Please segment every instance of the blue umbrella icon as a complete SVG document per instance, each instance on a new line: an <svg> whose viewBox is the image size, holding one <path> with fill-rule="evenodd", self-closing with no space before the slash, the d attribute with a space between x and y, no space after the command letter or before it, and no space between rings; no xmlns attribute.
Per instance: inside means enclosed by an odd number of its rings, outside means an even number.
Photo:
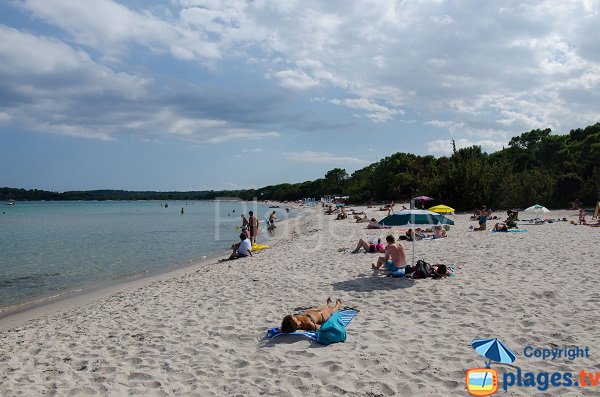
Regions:
<svg viewBox="0 0 600 397"><path fill-rule="evenodd" d="M472 346L477 353L478 353L490 360L486 362L486 368L490 368L491 363L492 361L509 364L516 360L516 355L506 346L496 338L490 339L476 339L472 341ZM487 371L481 384L484 385L487 377Z"/></svg>
<svg viewBox="0 0 600 397"><path fill-rule="evenodd" d="M496 338L490 339L476 339L472 341L472 347L481 355L489 359L486 363L486 367L490 368L491 361L510 364L516 360L516 355L506 346Z"/></svg>

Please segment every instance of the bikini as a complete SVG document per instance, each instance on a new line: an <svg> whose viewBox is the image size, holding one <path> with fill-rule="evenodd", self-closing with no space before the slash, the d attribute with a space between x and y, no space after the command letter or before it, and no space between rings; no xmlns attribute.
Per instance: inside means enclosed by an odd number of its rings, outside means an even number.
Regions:
<svg viewBox="0 0 600 397"><path fill-rule="evenodd" d="M308 313L304 313L306 314L300 314L307 316L310 320L315 326L315 331L316 329L316 325L318 324L316 320ZM321 323L325 322L324 321L324 317L322 311L319 309L311 309L318 311L321 317Z"/></svg>

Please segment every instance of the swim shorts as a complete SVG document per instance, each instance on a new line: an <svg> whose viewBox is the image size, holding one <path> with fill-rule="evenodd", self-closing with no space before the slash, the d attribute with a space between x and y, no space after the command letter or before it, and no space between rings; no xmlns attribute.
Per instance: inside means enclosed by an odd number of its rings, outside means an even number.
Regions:
<svg viewBox="0 0 600 397"><path fill-rule="evenodd" d="M390 272L394 272L400 269L401 268L394 265L392 260L388 260L385 264L385 266Z"/></svg>

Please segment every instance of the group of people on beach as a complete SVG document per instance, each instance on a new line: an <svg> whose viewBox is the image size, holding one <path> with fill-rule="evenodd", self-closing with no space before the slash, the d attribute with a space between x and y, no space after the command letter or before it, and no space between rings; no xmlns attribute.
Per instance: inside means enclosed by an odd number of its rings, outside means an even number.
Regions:
<svg viewBox="0 0 600 397"><path fill-rule="evenodd" d="M257 242L257 237L259 233L259 227L260 223L259 219L255 216L253 211L249 211L249 218L246 218L246 214L241 214L242 220L241 233L239 237L241 242L231 245L232 253L228 259L235 259L250 256L252 256L252 248ZM271 235L276 227L275 222L277 218L275 209L273 210L266 222L267 224L267 229Z"/></svg>
<svg viewBox="0 0 600 397"><path fill-rule="evenodd" d="M394 276L400 273L404 276L410 278L422 278L422 274L417 273L417 267L407 265L406 256L406 252L402 244L392 235L388 235L385 240L387 244L385 246L379 238L376 243L360 239L356 247L352 252L354 254L359 253L361 249L368 253L379 253L385 255L379 256L376 262L372 263L372 269L376 270L383 269L388 271L388 275ZM435 264L432 268L432 276L435 274L442 277L447 275L447 270L445 266L441 267ZM406 234L414 237L414 233L410 231Z"/></svg>
<svg viewBox="0 0 600 397"><path fill-rule="evenodd" d="M487 221L493 219L498 219L498 216L492 216L492 209L488 208L484 205L481 209L475 209L474 213L471 217L471 220L475 220L478 221L479 225L477 228L473 228L474 231L487 231ZM493 231L507 231L510 229L517 227L518 215L518 211L509 209L507 212L507 217L504 221L498 222L494 225Z"/></svg>

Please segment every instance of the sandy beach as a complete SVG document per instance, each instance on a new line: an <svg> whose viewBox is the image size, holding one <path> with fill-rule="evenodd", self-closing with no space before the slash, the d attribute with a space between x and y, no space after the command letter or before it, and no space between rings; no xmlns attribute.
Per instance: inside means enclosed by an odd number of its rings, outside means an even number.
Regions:
<svg viewBox="0 0 600 397"><path fill-rule="evenodd" d="M30 320L0 319L0 392L1 396L79 395L208 396L465 396L465 370L484 366L485 359L474 351L470 342L477 338L498 338L518 355L515 364L492 364L499 373L516 371L516 366L530 372L565 372L596 371L600 347L598 300L599 229L562 222L521 227L528 233L471 232L469 215L458 215L446 239L415 242L416 258L432 263L455 264L457 272L449 278L416 280L391 278L370 268L377 254L350 254L359 238L398 237L397 227L387 230L365 230L365 225L323 214L320 208L310 208L301 216L280 224L280 235L270 248L251 257L229 262L200 264L157 279L142 280L136 284L60 310L37 310ZM328 297L342 299L343 304L361 310L348 327L346 342L323 347L304 338L285 336L266 342L265 330L280 324L282 317L300 306L322 305ZM497 395L524 396L598 396L598 387L550 387L546 390L516 385ZM588 358L551 360L524 356L525 346L537 348L590 347ZM548 217L577 220L576 210L553 211ZM381 220L386 213L363 207L353 207ZM412 244L403 242L410 261Z"/></svg>

